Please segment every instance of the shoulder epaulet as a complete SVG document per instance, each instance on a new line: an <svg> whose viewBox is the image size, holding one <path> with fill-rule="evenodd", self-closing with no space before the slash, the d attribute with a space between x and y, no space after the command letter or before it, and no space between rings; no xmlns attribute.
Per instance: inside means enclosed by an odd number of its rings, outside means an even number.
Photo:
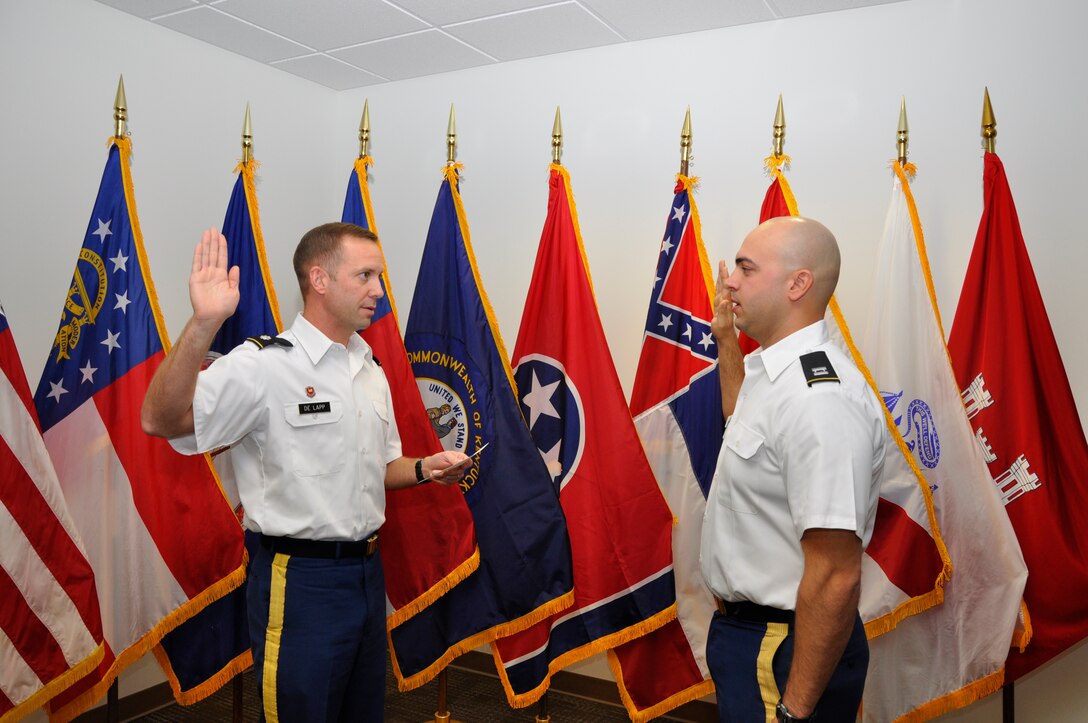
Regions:
<svg viewBox="0 0 1088 723"><path fill-rule="evenodd" d="M836 371L831 364L826 353L822 351L815 351L800 356L800 362L809 388L814 384L822 382L830 382L841 383Z"/></svg>
<svg viewBox="0 0 1088 723"><path fill-rule="evenodd" d="M372 354L373 361L374 361L377 366L381 367L382 365L381 361L380 360L377 356Z"/></svg>
<svg viewBox="0 0 1088 723"><path fill-rule="evenodd" d="M289 348L293 347L293 343L282 337L265 334L249 337L245 340L256 345L259 349L263 349L274 346L281 346L285 348Z"/></svg>

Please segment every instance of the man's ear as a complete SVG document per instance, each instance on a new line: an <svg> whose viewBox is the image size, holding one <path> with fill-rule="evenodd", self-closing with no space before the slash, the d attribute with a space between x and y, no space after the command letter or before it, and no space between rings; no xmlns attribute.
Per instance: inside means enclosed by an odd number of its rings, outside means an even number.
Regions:
<svg viewBox="0 0 1088 723"><path fill-rule="evenodd" d="M797 301L804 297L813 287L814 281L813 275L810 270L802 268L796 271L791 275L787 289L788 298L792 301Z"/></svg>
<svg viewBox="0 0 1088 723"><path fill-rule="evenodd" d="M308 273L310 288L316 293L323 295L326 293L329 281L329 276L325 269L315 265L310 268Z"/></svg>

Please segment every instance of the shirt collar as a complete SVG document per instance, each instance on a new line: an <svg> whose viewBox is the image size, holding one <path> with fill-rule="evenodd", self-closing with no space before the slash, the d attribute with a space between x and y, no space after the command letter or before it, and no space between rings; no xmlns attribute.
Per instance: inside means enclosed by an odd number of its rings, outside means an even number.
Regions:
<svg viewBox="0 0 1088 723"><path fill-rule="evenodd" d="M331 347L343 347L343 345L330 339L299 312L291 329L298 342L313 364L317 365ZM372 351L368 344L357 334L353 334L348 341L347 350L349 357L359 355L368 360L372 357Z"/></svg>
<svg viewBox="0 0 1088 723"><path fill-rule="evenodd" d="M829 341L829 336L825 320L821 320L796 331L769 347L755 352L760 356L770 381L774 382L779 375L794 361L801 355L822 345Z"/></svg>

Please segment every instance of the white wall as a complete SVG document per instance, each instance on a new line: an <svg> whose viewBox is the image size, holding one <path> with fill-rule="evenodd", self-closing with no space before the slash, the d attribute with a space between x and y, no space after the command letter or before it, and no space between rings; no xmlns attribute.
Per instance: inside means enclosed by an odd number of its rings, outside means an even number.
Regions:
<svg viewBox="0 0 1088 723"><path fill-rule="evenodd" d="M1081 77L1087 61L1080 30L1088 23L1088 5L1057 1L924 0L595 49L336 93L84 0L22 3L0 0L0 127L8 147L0 172L0 208L5 219L0 292L33 387L42 368L101 173L117 74L125 72L135 149L133 172L145 240L169 329L175 335L186 319L185 268L199 229L222 222L246 99L253 104L263 228L285 317L298 307L288 257L302 230L339 216L364 97L371 99L374 204L404 323L439 180L449 103L456 102L465 205L482 276L509 349L513 347L544 214L554 106L562 105L565 148L604 327L625 391L633 381L650 280L679 158L679 131L686 105L692 107L704 237L712 257L730 257L755 221L767 180L762 174L778 92L784 93L792 184L802 213L824 220L837 234L845 256L839 298L853 327L863 329L879 236L888 202L900 95L906 97L911 128L911 159L920 169L914 185L945 323L950 325L981 210L981 154L978 137L983 85L989 85L998 121L998 150L1006 164L1030 252L1083 419L1088 419L1088 339L1079 313L1086 300L1079 274L1088 263L1087 233L1071 217L1088 193L1085 146L1074 137L1088 111ZM1020 720L1074 721L1088 708L1088 646L1081 646L1017 685ZM973 722L1000 720L1000 700L995 696L947 719Z"/></svg>

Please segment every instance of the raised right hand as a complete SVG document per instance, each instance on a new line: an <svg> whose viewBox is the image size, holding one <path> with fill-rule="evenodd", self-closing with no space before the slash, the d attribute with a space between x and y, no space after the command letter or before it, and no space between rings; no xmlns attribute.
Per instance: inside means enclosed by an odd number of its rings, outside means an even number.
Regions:
<svg viewBox="0 0 1088 723"><path fill-rule="evenodd" d="M720 342L729 335L736 339L736 332L734 327L733 306L731 293L726 284L729 274L724 260L720 260L718 272L715 285L714 314L711 324L712 335Z"/></svg>
<svg viewBox="0 0 1088 723"><path fill-rule="evenodd" d="M195 320L221 323L231 316L237 307L240 299L238 286L240 270L238 266L228 267L226 238L214 228L205 231L195 250L189 284L189 290Z"/></svg>

